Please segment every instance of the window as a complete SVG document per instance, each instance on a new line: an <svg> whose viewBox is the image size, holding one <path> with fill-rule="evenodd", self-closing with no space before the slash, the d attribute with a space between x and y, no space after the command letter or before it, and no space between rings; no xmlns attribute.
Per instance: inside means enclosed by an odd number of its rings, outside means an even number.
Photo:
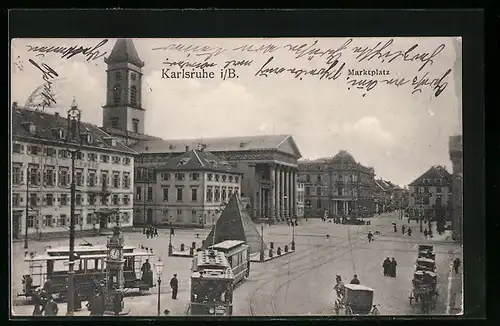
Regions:
<svg viewBox="0 0 500 326"><path fill-rule="evenodd" d="M240 188L236 187L234 189L234 193L237 197L239 194L239 189Z"/></svg>
<svg viewBox="0 0 500 326"><path fill-rule="evenodd" d="M44 227L52 227L54 226L54 222L52 216L53 215L46 215L43 220L42 222ZM64 220L64 225L66 225L66 217ZM64 216L66 215L61 215Z"/></svg>
<svg viewBox="0 0 500 326"><path fill-rule="evenodd" d="M212 202L213 198L213 192L212 187L207 187L206 198L207 196L207 202Z"/></svg>
<svg viewBox="0 0 500 326"><path fill-rule="evenodd" d="M53 194L47 194L46 197L46 205L48 206L52 206L54 201L54 197Z"/></svg>
<svg viewBox="0 0 500 326"><path fill-rule="evenodd" d="M28 176L29 184L32 185L39 185L41 180L39 179L41 178L38 166L34 165L31 165L28 170Z"/></svg>
<svg viewBox="0 0 500 326"><path fill-rule="evenodd" d="M118 156L112 156L112 163L115 164L120 164L121 162L121 158Z"/></svg>
<svg viewBox="0 0 500 326"><path fill-rule="evenodd" d="M80 194L76 194L75 197L75 204L79 206L82 205L82 195Z"/></svg>
<svg viewBox="0 0 500 326"><path fill-rule="evenodd" d="M305 187L305 194L306 196L310 196L310 187Z"/></svg>
<svg viewBox="0 0 500 326"><path fill-rule="evenodd" d="M31 215L32 216L28 216L28 220L27 222L28 228L34 228L35 226L35 217Z"/></svg>
<svg viewBox="0 0 500 326"><path fill-rule="evenodd" d="M113 175L113 187L115 188L119 188L120 186L120 177L119 172L114 172Z"/></svg>
<svg viewBox="0 0 500 326"><path fill-rule="evenodd" d="M93 217L92 213L88 213L86 216L86 223L87 225L91 225L93 220Z"/></svg>
<svg viewBox="0 0 500 326"><path fill-rule="evenodd" d="M321 182L321 175L318 175L317 178L317 182Z"/></svg>
<svg viewBox="0 0 500 326"><path fill-rule="evenodd" d="M139 120L137 119L133 119L133 131L136 133L140 132L139 131Z"/></svg>
<svg viewBox="0 0 500 326"><path fill-rule="evenodd" d="M80 160L84 160L85 156L86 155L82 152L77 152L76 155L77 155L77 159Z"/></svg>
<svg viewBox="0 0 500 326"><path fill-rule="evenodd" d="M215 181L218 182L219 182L220 178L220 176L221 175L217 174L215 176Z"/></svg>
<svg viewBox="0 0 500 326"><path fill-rule="evenodd" d="M107 155L101 155L100 157L100 161L103 163L109 163L109 156Z"/></svg>
<svg viewBox="0 0 500 326"><path fill-rule="evenodd" d="M424 193L429 193L429 187L424 187Z"/></svg>
<svg viewBox="0 0 500 326"><path fill-rule="evenodd" d="M115 74L115 80L119 81L122 80L122 76L121 71L116 71Z"/></svg>
<svg viewBox="0 0 500 326"><path fill-rule="evenodd" d="M153 201L153 189L152 187L148 187L147 190L147 201L149 202Z"/></svg>
<svg viewBox="0 0 500 326"><path fill-rule="evenodd" d="M97 161L97 154L93 153L89 153L88 156L88 160L91 161L95 161L93 162Z"/></svg>
<svg viewBox="0 0 500 326"><path fill-rule="evenodd" d="M125 224L131 223L130 222L130 216L128 212L124 212L122 217L124 225Z"/></svg>
<svg viewBox="0 0 500 326"><path fill-rule="evenodd" d="M436 193L441 193L442 192L442 188L440 187L436 187Z"/></svg>
<svg viewBox="0 0 500 326"><path fill-rule="evenodd" d="M191 200L193 201L197 201L197 190L196 188L192 188L191 191Z"/></svg>
<svg viewBox="0 0 500 326"><path fill-rule="evenodd" d="M93 187L97 185L96 174L96 170L88 170L88 186Z"/></svg>
<svg viewBox="0 0 500 326"><path fill-rule="evenodd" d="M113 101L115 105L119 105L121 101L121 86L118 84L116 84L113 88Z"/></svg>
<svg viewBox="0 0 500 326"><path fill-rule="evenodd" d="M107 186L109 182L108 177L108 171L101 171L101 185L105 187Z"/></svg>
<svg viewBox="0 0 500 326"><path fill-rule="evenodd" d="M215 202L219 202L220 200L220 191L219 187L216 187L215 190L214 200Z"/></svg>
<svg viewBox="0 0 500 326"><path fill-rule="evenodd" d="M321 202L320 198L319 200L318 198L317 204L317 208L321 208L322 207Z"/></svg>
<svg viewBox="0 0 500 326"><path fill-rule="evenodd" d="M166 172L162 172L161 175L163 181L167 181L170 180L170 173Z"/></svg>
<svg viewBox="0 0 500 326"><path fill-rule="evenodd" d="M81 169L77 170L76 169L75 175L76 179L75 180L77 186L82 186L83 184L83 170L79 170Z"/></svg>
<svg viewBox="0 0 500 326"><path fill-rule="evenodd" d="M118 123L119 119L117 118L112 118L110 119L111 123L111 127L114 128L118 128Z"/></svg>
<svg viewBox="0 0 500 326"><path fill-rule="evenodd" d="M192 211L191 212L191 221L192 223L196 223L197 221L196 211L194 210Z"/></svg>
<svg viewBox="0 0 500 326"><path fill-rule="evenodd" d="M40 148L39 147L35 145L32 145L28 147L29 154L32 155L38 155L40 150Z"/></svg>
<svg viewBox="0 0 500 326"><path fill-rule="evenodd" d="M228 182L233 182L233 176L229 176L228 180L230 181Z"/></svg>
<svg viewBox="0 0 500 326"><path fill-rule="evenodd" d="M119 205L119 196L117 195L113 195L112 200L112 204L115 205Z"/></svg>
<svg viewBox="0 0 500 326"><path fill-rule="evenodd" d="M89 194L88 197L89 205L95 205L96 197L96 195L94 194Z"/></svg>
<svg viewBox="0 0 500 326"><path fill-rule="evenodd" d="M23 178L23 172L20 165L14 165L12 168L13 179L12 180L13 184L18 185L22 184Z"/></svg>
<svg viewBox="0 0 500 326"><path fill-rule="evenodd" d="M234 188L230 187L228 189L228 198L231 198L232 197L233 189Z"/></svg>
<svg viewBox="0 0 500 326"><path fill-rule="evenodd" d="M452 191L452 187L448 187L448 192L451 193Z"/></svg>
<svg viewBox="0 0 500 326"><path fill-rule="evenodd" d="M20 206L20 194L18 193L13 193L12 196L12 205L15 206Z"/></svg>
<svg viewBox="0 0 500 326"><path fill-rule="evenodd" d="M343 188L342 187L338 187L337 190L337 195L339 196L343 196Z"/></svg>
<svg viewBox="0 0 500 326"><path fill-rule="evenodd" d="M208 181L212 181L213 179L213 174L210 173L207 175Z"/></svg>
<svg viewBox="0 0 500 326"><path fill-rule="evenodd" d="M177 201L182 201L183 199L183 188L179 187L177 189L177 198L176 196L177 200L176 198Z"/></svg>
<svg viewBox="0 0 500 326"><path fill-rule="evenodd" d="M123 164L126 165L130 165L131 163L131 159L128 157L124 157L123 160Z"/></svg>
<svg viewBox="0 0 500 326"><path fill-rule="evenodd" d="M175 173L175 180L178 181L183 181L184 179L184 173Z"/></svg>
<svg viewBox="0 0 500 326"><path fill-rule="evenodd" d="M67 217L65 216L67 215L61 214L58 219L57 222L57 226L64 226L62 227L66 226L67 222Z"/></svg>
<svg viewBox="0 0 500 326"><path fill-rule="evenodd" d="M128 189L130 188L130 174L128 172L124 172L123 175L123 188Z"/></svg>
<svg viewBox="0 0 500 326"><path fill-rule="evenodd" d="M235 183L238 183L239 182L239 178L240 177L236 176L234 178Z"/></svg>
<svg viewBox="0 0 500 326"><path fill-rule="evenodd" d="M44 185L47 186L54 186L56 183L56 174L53 168L47 168L44 172Z"/></svg>
<svg viewBox="0 0 500 326"><path fill-rule="evenodd" d="M131 73L131 80L134 81L137 79L137 75L135 73Z"/></svg>
<svg viewBox="0 0 500 326"><path fill-rule="evenodd" d="M227 176L226 175L222 175L222 182L226 182Z"/></svg>
<svg viewBox="0 0 500 326"><path fill-rule="evenodd" d="M163 197L163 201L168 202L168 189L169 188L165 187L163 188L162 189Z"/></svg>
<svg viewBox="0 0 500 326"><path fill-rule="evenodd" d="M53 148L45 148L44 151L44 155L48 157L54 157L56 154L56 150Z"/></svg>
<svg viewBox="0 0 500 326"><path fill-rule="evenodd" d="M321 196L322 195L322 191L321 187L317 187L316 191L317 195L317 196Z"/></svg>
<svg viewBox="0 0 500 326"><path fill-rule="evenodd" d="M200 180L199 179L199 173L191 173L190 176L191 180L196 181Z"/></svg>
<svg viewBox="0 0 500 326"><path fill-rule="evenodd" d="M222 201L225 202L227 198L227 194L226 189L224 186L222 189L222 194L221 192L222 196Z"/></svg>
<svg viewBox="0 0 500 326"><path fill-rule="evenodd" d="M13 153L23 154L24 152L24 146L20 144L16 143L14 143L13 146Z"/></svg>
<svg viewBox="0 0 500 326"><path fill-rule="evenodd" d="M128 205L130 204L130 200L129 195L123 195L123 203L124 205Z"/></svg>
<svg viewBox="0 0 500 326"><path fill-rule="evenodd" d="M61 194L60 199L60 205L63 206L67 205L68 201L68 195L66 194Z"/></svg>
<svg viewBox="0 0 500 326"><path fill-rule="evenodd" d="M130 104L133 106L137 106L137 87L134 85L133 84L130 88Z"/></svg>
<svg viewBox="0 0 500 326"><path fill-rule="evenodd" d="M70 155L68 151L66 150L61 149L58 151L59 157L59 158L64 159L66 159L70 157Z"/></svg>
<svg viewBox="0 0 500 326"><path fill-rule="evenodd" d="M176 218L178 222L182 221L182 210L178 209L177 212L177 216Z"/></svg>
<svg viewBox="0 0 500 326"><path fill-rule="evenodd" d="M136 187L136 199L140 201L141 201L141 196L142 190L141 192L141 187Z"/></svg>
<svg viewBox="0 0 500 326"><path fill-rule="evenodd" d="M70 183L68 170L65 168L60 168L59 171L59 185L62 186L66 186Z"/></svg>

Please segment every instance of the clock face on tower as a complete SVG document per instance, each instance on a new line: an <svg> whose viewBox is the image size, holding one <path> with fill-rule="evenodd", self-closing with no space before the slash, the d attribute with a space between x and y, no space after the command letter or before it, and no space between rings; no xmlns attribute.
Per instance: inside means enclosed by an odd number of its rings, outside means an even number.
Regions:
<svg viewBox="0 0 500 326"><path fill-rule="evenodd" d="M111 259L115 259L116 260L120 258L120 253L119 249L111 249L109 254Z"/></svg>

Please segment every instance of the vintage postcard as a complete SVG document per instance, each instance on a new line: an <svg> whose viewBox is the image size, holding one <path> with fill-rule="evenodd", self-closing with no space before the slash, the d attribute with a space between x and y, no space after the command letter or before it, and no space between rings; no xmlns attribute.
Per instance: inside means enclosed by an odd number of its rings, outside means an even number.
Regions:
<svg viewBox="0 0 500 326"><path fill-rule="evenodd" d="M463 313L462 215L462 41L460 37L342 38L122 39L14 39L11 44L11 231L11 310L13 316L221 316L454 315Z"/></svg>

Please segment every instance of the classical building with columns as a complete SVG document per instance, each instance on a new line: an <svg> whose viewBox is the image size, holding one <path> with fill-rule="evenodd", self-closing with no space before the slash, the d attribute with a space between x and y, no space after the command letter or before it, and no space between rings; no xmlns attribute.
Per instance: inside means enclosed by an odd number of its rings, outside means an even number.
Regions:
<svg viewBox="0 0 500 326"><path fill-rule="evenodd" d="M197 149L209 151L225 162L229 163L234 169L243 173L243 177L241 181L241 196L250 199L252 210L252 219L257 222L270 219L274 221L297 216L296 185L298 168L297 161L301 156L294 140L290 135L265 135L259 136L216 138L173 140L154 139L140 142L131 147L141 155L141 159L136 161L137 168L151 167L160 162L165 162L174 157L182 154L191 149Z"/></svg>
<svg viewBox="0 0 500 326"><path fill-rule="evenodd" d="M305 188L304 195L306 204L304 214L308 217L326 217L350 215L356 212L356 207L365 214L373 214L375 210L374 203L373 186L375 174L373 167L366 167L356 161L351 154L344 150L340 150L338 154L333 157L322 158L314 160L307 160L299 161L299 180L305 184Z"/></svg>

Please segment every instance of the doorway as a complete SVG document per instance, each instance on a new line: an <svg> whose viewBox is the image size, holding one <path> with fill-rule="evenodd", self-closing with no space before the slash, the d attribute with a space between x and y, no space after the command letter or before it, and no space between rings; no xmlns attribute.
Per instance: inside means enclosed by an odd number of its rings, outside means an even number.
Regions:
<svg viewBox="0 0 500 326"><path fill-rule="evenodd" d="M108 216L104 214L98 214L96 213L97 217L98 215L99 223L99 228L101 229L105 229L107 228Z"/></svg>
<svg viewBox="0 0 500 326"><path fill-rule="evenodd" d="M22 213L20 212L13 212L13 222L12 227L13 239L20 239L21 232L21 228L22 222L21 224Z"/></svg>

